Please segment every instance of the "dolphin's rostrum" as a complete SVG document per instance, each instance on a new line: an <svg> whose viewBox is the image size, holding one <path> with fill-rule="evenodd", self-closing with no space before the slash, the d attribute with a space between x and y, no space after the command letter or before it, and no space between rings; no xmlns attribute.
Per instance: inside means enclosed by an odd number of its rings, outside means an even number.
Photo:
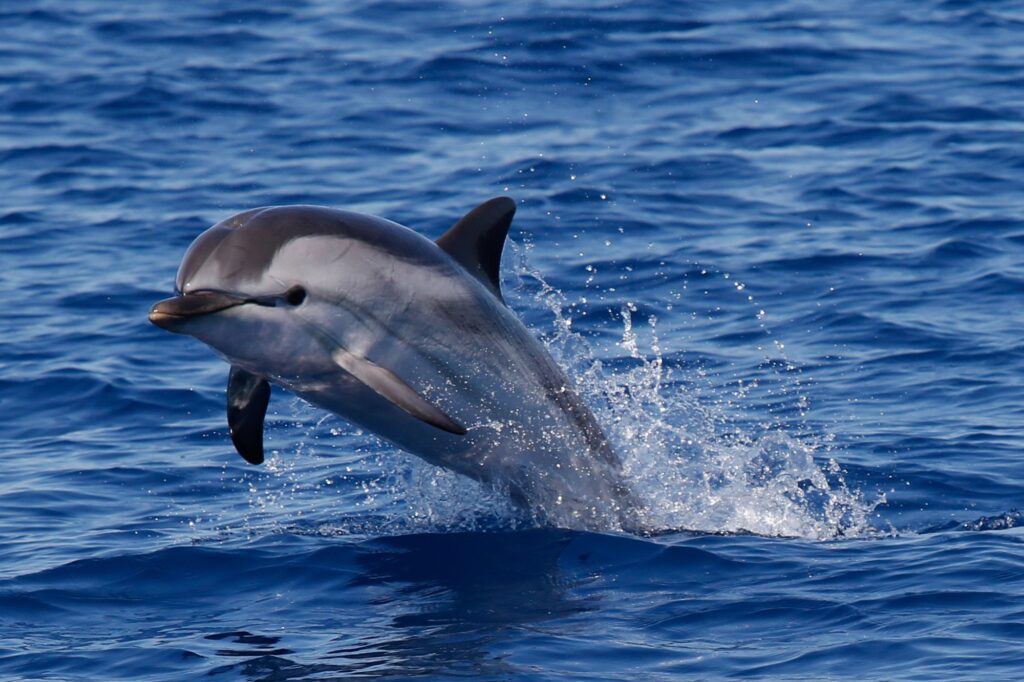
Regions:
<svg viewBox="0 0 1024 682"><path fill-rule="evenodd" d="M224 220L200 235L188 250L176 275L176 297L155 304L148 318L159 327L198 338L231 363L227 400L228 424L236 450L252 464L263 462L262 429L273 383L378 434L428 461L503 489L544 523L587 528L634 527L636 510L622 479L620 461L589 409L573 391L564 373L504 303L499 284L500 255L517 205L510 198L498 197L478 206L435 242L394 222L363 214L312 206L288 206L253 209Z"/></svg>

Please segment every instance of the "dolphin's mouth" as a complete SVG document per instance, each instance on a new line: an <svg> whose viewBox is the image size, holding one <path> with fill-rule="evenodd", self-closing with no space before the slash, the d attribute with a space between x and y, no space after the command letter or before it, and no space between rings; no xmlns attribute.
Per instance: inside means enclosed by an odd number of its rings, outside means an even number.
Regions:
<svg viewBox="0 0 1024 682"><path fill-rule="evenodd" d="M306 299L307 294L305 288L300 285L295 285L278 294L258 296L246 296L218 290L201 290L193 291L160 301L151 308L148 317L151 323L174 332L184 322L196 317L210 314L245 304L253 304L266 307L275 307L283 305L294 307L301 305Z"/></svg>
<svg viewBox="0 0 1024 682"><path fill-rule="evenodd" d="M182 323L196 317L210 314L248 303L260 303L260 300L220 291L207 290L191 292L160 301L153 306L148 314L149 321L159 327L173 331Z"/></svg>

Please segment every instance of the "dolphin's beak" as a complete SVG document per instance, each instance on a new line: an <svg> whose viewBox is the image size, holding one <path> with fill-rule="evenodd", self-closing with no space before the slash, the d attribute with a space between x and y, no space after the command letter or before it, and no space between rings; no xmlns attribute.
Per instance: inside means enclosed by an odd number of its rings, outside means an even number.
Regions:
<svg viewBox="0 0 1024 682"><path fill-rule="evenodd" d="M213 313L246 303L251 300L236 295L217 291L199 291L167 299L154 304L149 313L149 321L162 328L173 332L177 331L192 318Z"/></svg>

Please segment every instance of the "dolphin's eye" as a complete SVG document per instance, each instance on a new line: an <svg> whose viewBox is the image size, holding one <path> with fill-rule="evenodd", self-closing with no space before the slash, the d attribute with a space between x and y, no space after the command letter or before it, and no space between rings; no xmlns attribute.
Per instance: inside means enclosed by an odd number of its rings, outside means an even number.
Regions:
<svg viewBox="0 0 1024 682"><path fill-rule="evenodd" d="M286 302L290 305L297 306L303 303L306 298L307 293L304 287L300 285L296 285L287 290L284 297Z"/></svg>

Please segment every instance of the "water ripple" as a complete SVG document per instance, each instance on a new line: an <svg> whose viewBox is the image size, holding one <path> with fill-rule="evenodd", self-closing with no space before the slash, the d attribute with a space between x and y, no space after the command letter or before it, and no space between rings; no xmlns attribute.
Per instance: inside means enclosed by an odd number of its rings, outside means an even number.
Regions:
<svg viewBox="0 0 1024 682"><path fill-rule="evenodd" d="M252 679L340 679L352 676L503 679L745 677L896 679L1014 679L1021 669L1020 454L1024 440L1024 347L1020 341L1022 176L1020 8L967 0L811 7L795 2L672 7L654 0L622 5L368 2L344 7L319 3L192 6L158 3L134 10L41 1L0 9L0 243L4 325L0 348L0 677L175 680L221 673ZM521 201L503 276L509 302L573 375L624 454L657 537L640 538L535 528L499 495L402 455L358 430L276 392L268 419L268 467L251 468L233 454L223 417L225 367L193 341L160 333L145 322L146 309L169 291L180 255L200 230L239 209L278 203L326 204L382 214L436 237L477 201L498 193Z"/></svg>

